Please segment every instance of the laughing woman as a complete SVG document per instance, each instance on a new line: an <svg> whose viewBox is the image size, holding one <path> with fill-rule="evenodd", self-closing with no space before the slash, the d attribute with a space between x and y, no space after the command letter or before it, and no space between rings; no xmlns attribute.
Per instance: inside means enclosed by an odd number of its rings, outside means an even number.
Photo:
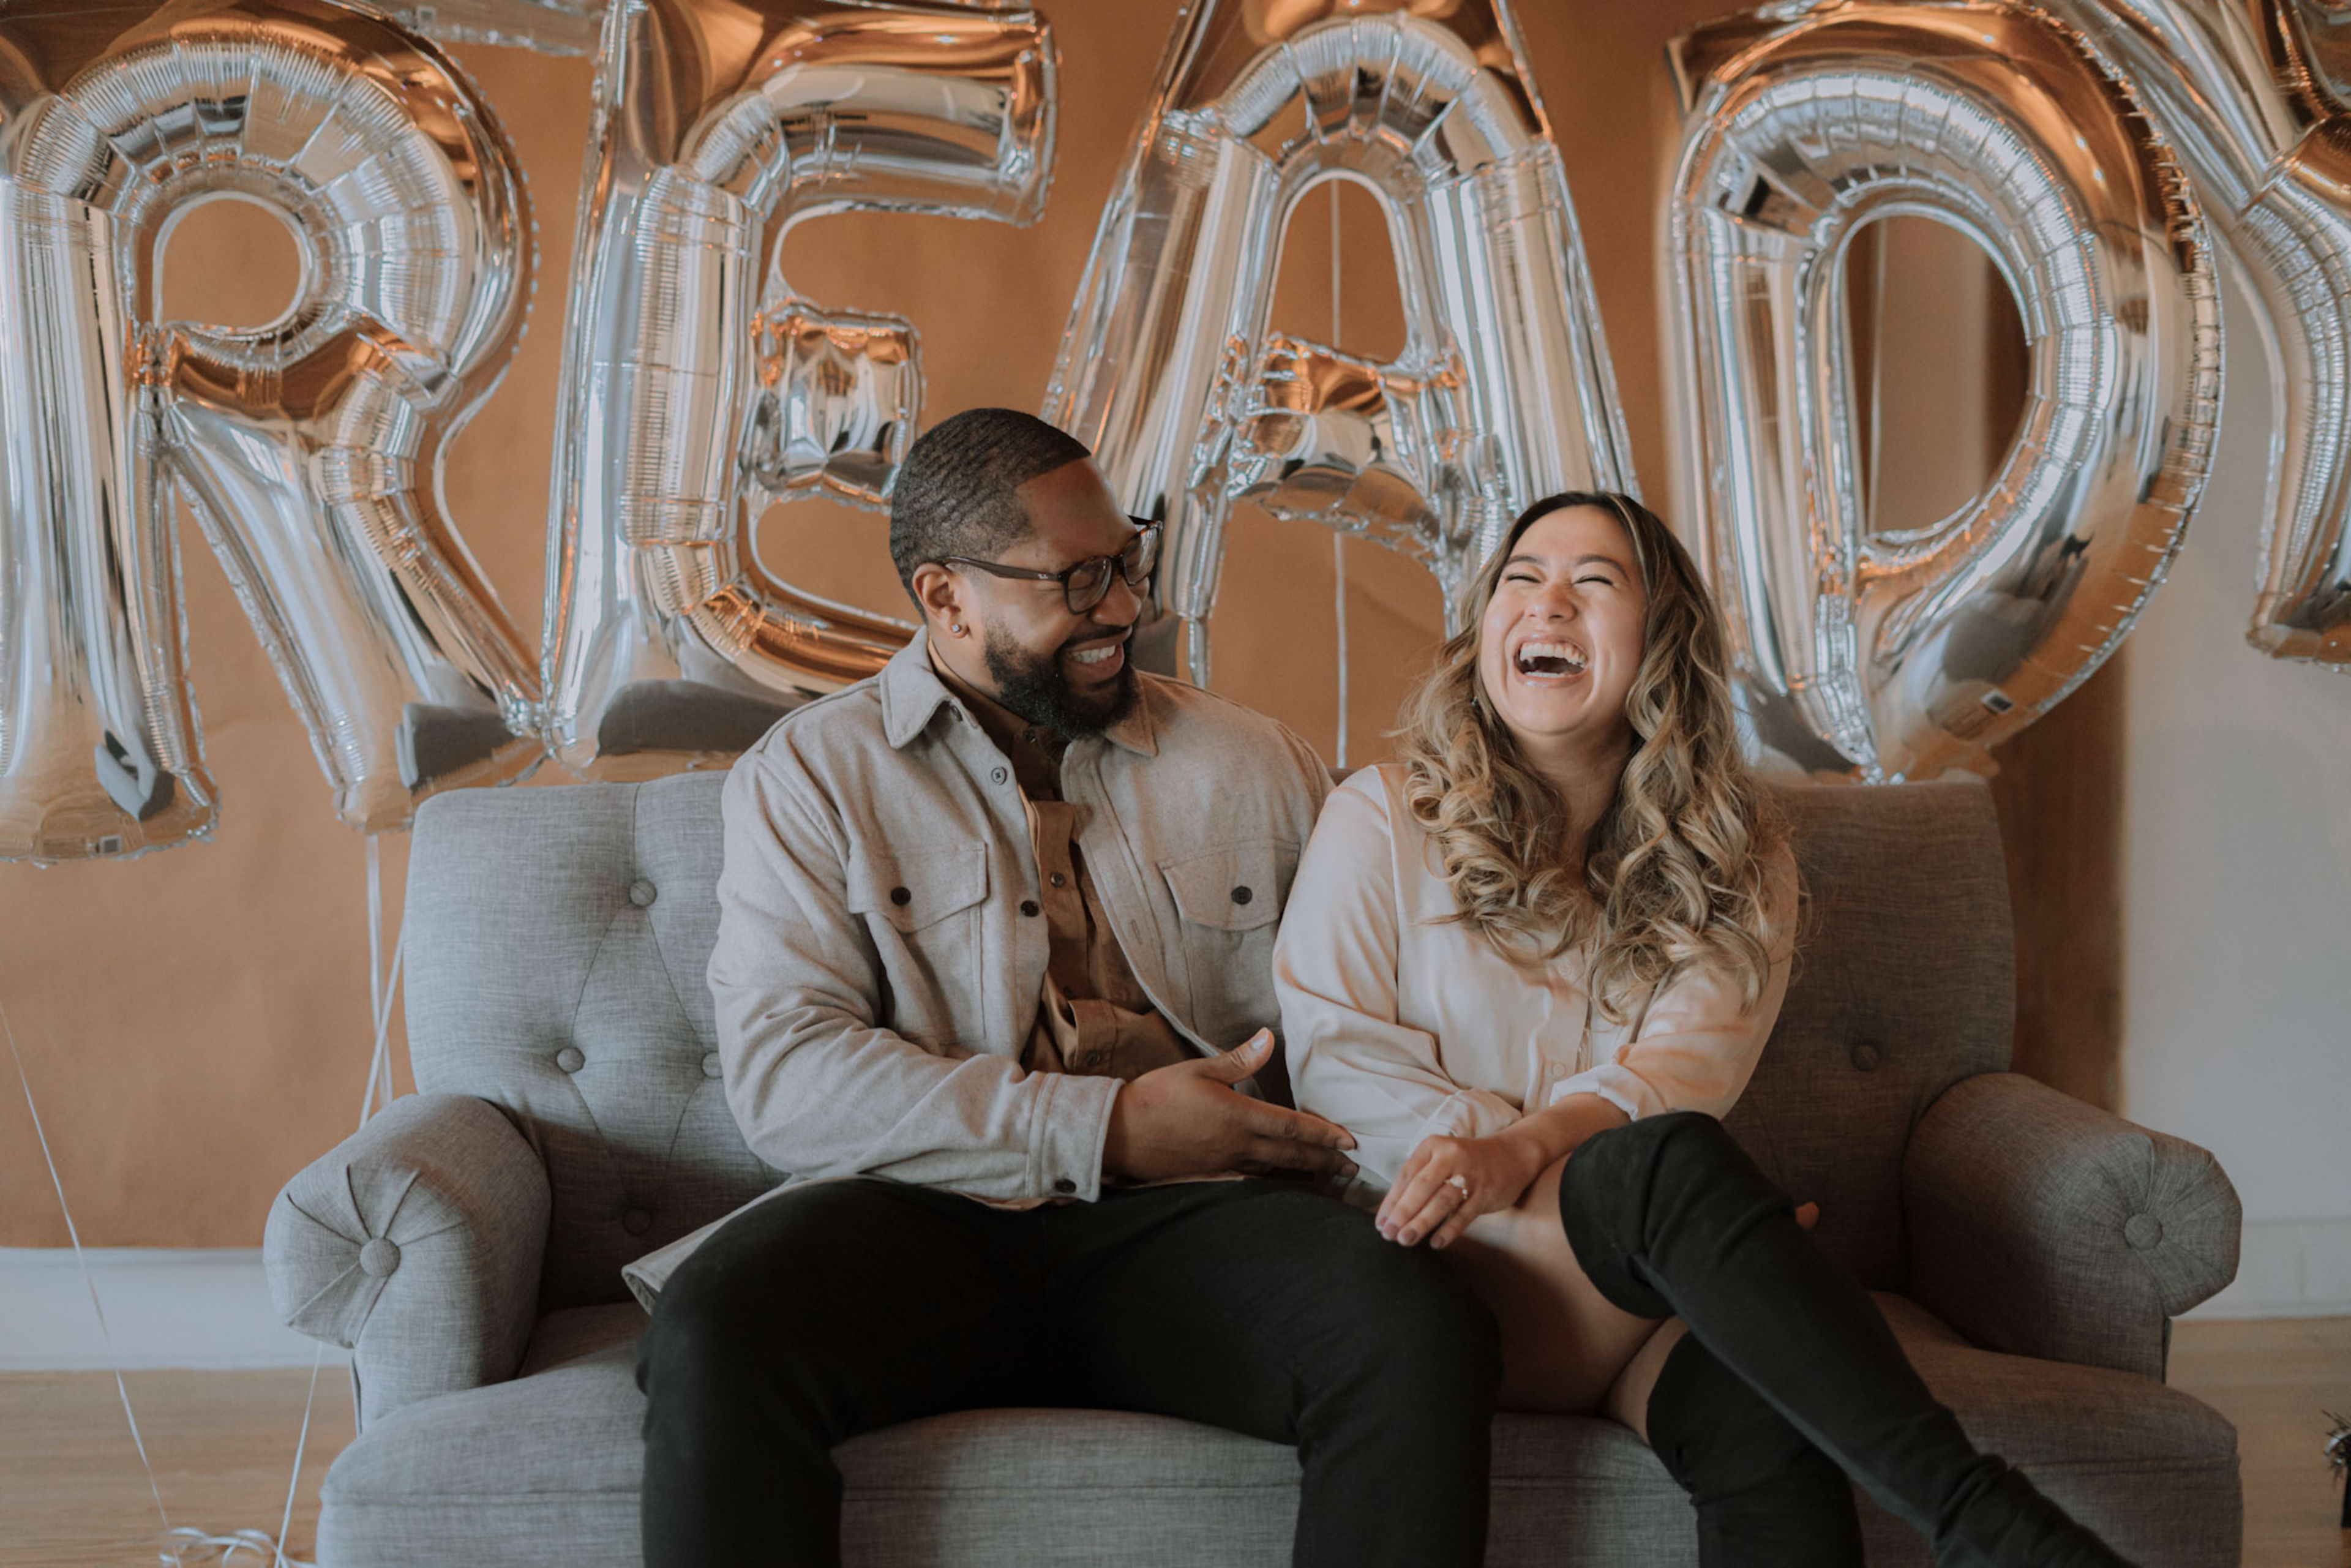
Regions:
<svg viewBox="0 0 2351 1568"><path fill-rule="evenodd" d="M1739 756L1718 613L1680 545L1653 514L1624 496L1568 494L1530 507L1473 585L1468 618L1407 706L1401 762L1359 772L1332 796L1300 867L1280 938L1275 971L1300 1106L1350 1128L1367 1184L1385 1189L1378 1226L1396 1244L1450 1248L1492 1304L1502 1327L1509 1406L1614 1416L1644 1435L1695 1502L1706 1568L1862 1563L1848 1471L1933 1540L1938 1563L2106 1564L2121 1561L1996 1458L1979 1453L1918 1378L1870 1298L1813 1245L1796 1209L1721 1130L1778 1016L1794 944L1796 882L1792 856Z"/></svg>

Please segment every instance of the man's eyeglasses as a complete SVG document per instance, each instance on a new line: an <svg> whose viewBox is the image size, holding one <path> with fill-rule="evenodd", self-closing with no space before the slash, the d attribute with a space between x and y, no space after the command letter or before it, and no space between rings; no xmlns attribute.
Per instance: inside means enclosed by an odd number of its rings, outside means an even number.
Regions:
<svg viewBox="0 0 2351 1568"><path fill-rule="evenodd" d="M1015 567L955 555L940 558L938 563L975 569L1006 579L1061 583L1068 609L1073 614L1086 614L1106 597L1115 572L1131 589L1143 589L1155 571L1160 549L1161 525L1130 517L1139 531L1118 554L1089 558L1058 572Z"/></svg>

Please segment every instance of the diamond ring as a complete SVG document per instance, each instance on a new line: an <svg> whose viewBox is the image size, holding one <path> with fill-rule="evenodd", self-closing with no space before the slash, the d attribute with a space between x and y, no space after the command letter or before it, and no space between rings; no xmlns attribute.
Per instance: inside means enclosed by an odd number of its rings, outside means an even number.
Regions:
<svg viewBox="0 0 2351 1568"><path fill-rule="evenodd" d="M1458 1174L1447 1177L1446 1184L1458 1189L1465 1200L1469 1197L1469 1190L1465 1177Z"/></svg>

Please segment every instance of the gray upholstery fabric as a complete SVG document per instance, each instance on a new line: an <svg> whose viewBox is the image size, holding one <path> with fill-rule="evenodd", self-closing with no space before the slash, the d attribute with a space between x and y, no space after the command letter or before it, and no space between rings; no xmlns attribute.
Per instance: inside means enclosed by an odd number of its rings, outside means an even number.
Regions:
<svg viewBox="0 0 2351 1568"><path fill-rule="evenodd" d="M1040 1564L1284 1564L1295 1508L1296 1457L1281 1447L1165 1418L1091 1411L998 1411L922 1421L861 1437L840 1449L850 1563L918 1568ZM413 1407L374 1427L339 1459L326 1484L320 1560L334 1568L447 1562L634 1563L641 1404L631 1372L643 1314L632 1305L555 1312L542 1324L519 1380ZM2200 1403L2129 1375L2030 1361L1974 1349L1912 1303L1881 1297L1921 1371L1980 1439L2001 1449L2147 1568L2199 1568L2233 1560L2239 1526L2233 1430ZM1624 1428L1604 1420L1504 1416L1497 1421L1491 1564L1685 1565L1697 1560L1688 1507L1652 1455ZM1928 1563L1918 1537L1873 1508L1866 1510L1876 1564Z"/></svg>
<svg viewBox="0 0 2351 1568"><path fill-rule="evenodd" d="M410 1036L422 1097L403 1102L291 1183L272 1221L267 1254L280 1310L312 1333L360 1343L368 1422L329 1474L320 1527L321 1563L634 1563L641 1447L629 1346L643 1320L620 1282L620 1265L728 1211L777 1180L744 1146L719 1093L703 969L714 936L719 778L689 775L644 785L444 793L420 811L407 904ZM2233 1269L2236 1201L2204 1155L2006 1077L2013 957L1996 824L1980 785L1782 789L1810 912L1781 1023L1729 1126L1783 1186L1823 1205L1822 1241L1875 1288L1914 1292L1948 1312L1980 1349L1904 1301L1888 1305L1922 1372L1970 1425L2141 1562L2208 1567L2236 1562L2240 1514L2232 1431L2211 1411L2145 1375L2164 1321L2221 1285ZM1296 1463L1287 1449L1178 1423L1098 1412L978 1412L872 1434L843 1448L851 1562L861 1564L1274 1563L1285 1561ZM1687 1505L1641 1445L1607 1422L1508 1416L1499 1423L1492 1563L1667 1564L1695 1560ZM420 1250L379 1287L349 1272L358 1248L388 1227ZM1917 1538L1865 1509L1876 1563L1925 1563ZM517 1377L514 1369L532 1279L540 1317ZM386 1196L410 1166L425 1197ZM402 1230L427 1204L447 1228Z"/></svg>
<svg viewBox="0 0 2351 1568"><path fill-rule="evenodd" d="M420 1094L393 1102L353 1136L298 1175L275 1199L264 1235L272 1303L290 1327L351 1350L361 1425L412 1402L512 1377L539 1315L535 1307L549 1209L548 1179L540 1159L498 1111L476 1099Z"/></svg>
<svg viewBox="0 0 2351 1568"><path fill-rule="evenodd" d="M2005 873L1989 791L1978 783L1949 783L1884 789L1793 786L1773 791L1790 823L1804 903L1794 972L1780 1019L1748 1088L1724 1123L1771 1177L1793 1195L1822 1206L1815 1239L1872 1289L1907 1289L1907 1262L1900 1207L1900 1170L1910 1131L1935 1099L1958 1079L2006 1068L2013 1024L2014 962Z"/></svg>
<svg viewBox="0 0 2351 1568"><path fill-rule="evenodd" d="M2120 1121L2035 1082L2011 1074L1989 1074L1957 1084L1937 1103L1912 1139L1904 1173L1904 1199L1917 1253L1917 1295L1980 1344L2029 1355L2163 1375L2166 1321L2219 1291L2236 1273L2241 1211L2234 1190L2210 1154L2186 1142Z"/></svg>
<svg viewBox="0 0 2351 1568"><path fill-rule="evenodd" d="M638 786L590 785L521 790L458 790L434 797L419 810L406 894L407 1019L415 1079L421 1091L473 1094L505 1108L543 1155L554 1198L540 1298L543 1310L627 1299L620 1267L767 1191L778 1178L747 1150L727 1108L717 1073L712 1004L704 972L716 936L721 774L688 774Z"/></svg>

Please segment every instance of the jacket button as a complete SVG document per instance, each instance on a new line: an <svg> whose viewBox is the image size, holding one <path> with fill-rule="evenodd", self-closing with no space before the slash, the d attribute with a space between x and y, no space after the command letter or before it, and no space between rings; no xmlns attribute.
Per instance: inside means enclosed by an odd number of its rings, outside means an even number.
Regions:
<svg viewBox="0 0 2351 1568"><path fill-rule="evenodd" d="M1253 897L1253 890L1246 885L1233 887L1230 894L1232 902L1237 904L1245 905L1250 903Z"/></svg>
<svg viewBox="0 0 2351 1568"><path fill-rule="evenodd" d="M910 903L911 896L909 889L902 885L893 887L889 895L892 904L903 907Z"/></svg>
<svg viewBox="0 0 2351 1568"><path fill-rule="evenodd" d="M722 1076L722 1067L718 1054L714 1051L705 1054L701 1061L701 1069L705 1078L715 1080Z"/></svg>
<svg viewBox="0 0 2351 1568"><path fill-rule="evenodd" d="M1076 1192L1076 1184L1071 1178L1064 1177L1056 1179L1054 1186L1056 1192L1062 1194L1069 1194Z"/></svg>
<svg viewBox="0 0 2351 1568"><path fill-rule="evenodd" d="M643 879L639 879L632 883L628 890L629 900L634 906L648 907L656 902L657 891L652 882Z"/></svg>
<svg viewBox="0 0 2351 1568"><path fill-rule="evenodd" d="M632 1208L625 1211L622 1221L623 1229L632 1236L643 1235L650 1228L651 1216L643 1209Z"/></svg>
<svg viewBox="0 0 2351 1568"><path fill-rule="evenodd" d="M567 1046L556 1053L555 1061L559 1069L569 1073L580 1071L584 1066L584 1053L576 1047Z"/></svg>
<svg viewBox="0 0 2351 1568"><path fill-rule="evenodd" d="M1065 876L1061 873L1056 872L1050 874L1048 881L1050 885L1057 889L1063 887L1066 882Z"/></svg>
<svg viewBox="0 0 2351 1568"><path fill-rule="evenodd" d="M1880 1050L1873 1044L1865 1042L1855 1045L1851 1053L1852 1065L1858 1071L1865 1072L1874 1071L1880 1064L1882 1059Z"/></svg>
<svg viewBox="0 0 2351 1568"><path fill-rule="evenodd" d="M1041 910L1040 904L1035 900L1022 900L1019 907L1021 915L1032 917L1038 915Z"/></svg>
<svg viewBox="0 0 2351 1568"><path fill-rule="evenodd" d="M993 769L991 773L991 779L994 783L1000 785L1006 782L1008 778L1008 770L1001 766Z"/></svg>

